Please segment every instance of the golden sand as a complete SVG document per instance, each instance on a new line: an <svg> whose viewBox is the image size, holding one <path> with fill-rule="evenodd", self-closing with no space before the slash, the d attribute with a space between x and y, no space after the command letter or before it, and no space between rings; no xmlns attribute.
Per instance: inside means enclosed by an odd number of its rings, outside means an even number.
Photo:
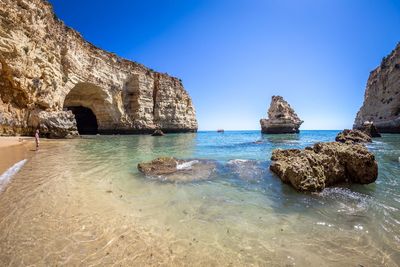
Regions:
<svg viewBox="0 0 400 267"><path fill-rule="evenodd" d="M0 137L0 174L2 173L19 161L29 158L35 150L35 145L33 137Z"/></svg>

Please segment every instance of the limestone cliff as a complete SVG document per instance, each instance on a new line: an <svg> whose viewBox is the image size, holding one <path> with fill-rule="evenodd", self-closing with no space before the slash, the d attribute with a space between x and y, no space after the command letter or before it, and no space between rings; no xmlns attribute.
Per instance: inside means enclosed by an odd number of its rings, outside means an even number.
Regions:
<svg viewBox="0 0 400 267"><path fill-rule="evenodd" d="M367 84L364 98L364 102L355 119L354 128L362 129L365 122L372 122L380 132L386 133L384 132L400 133L400 44L398 44L396 48L386 57L382 61L379 67L371 72Z"/></svg>
<svg viewBox="0 0 400 267"><path fill-rule="evenodd" d="M75 119L82 118L83 123L92 123L100 133L138 133L151 132L158 127L165 132L192 132L197 130L197 122L192 102L179 79L153 71L138 63L126 60L96 47L83 39L79 33L65 26L63 22L56 18L51 5L46 0L0 0L0 135L31 134L34 128L39 127L47 134L53 134L58 137L76 133L77 128ZM92 115L86 113L85 109L81 112L80 107L88 109ZM95 121L89 121L93 117Z"/></svg>
<svg viewBox="0 0 400 267"><path fill-rule="evenodd" d="M298 116L288 103L280 96L272 96L271 104L268 111L268 119L260 119L261 129L262 133L272 134L289 133L298 133L300 126L303 122Z"/></svg>

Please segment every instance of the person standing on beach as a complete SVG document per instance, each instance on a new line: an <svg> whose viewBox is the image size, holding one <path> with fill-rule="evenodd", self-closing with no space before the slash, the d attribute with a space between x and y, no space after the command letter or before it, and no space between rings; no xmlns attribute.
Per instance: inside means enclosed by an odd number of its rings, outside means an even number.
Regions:
<svg viewBox="0 0 400 267"><path fill-rule="evenodd" d="M39 129L37 129L35 135L36 150L40 149L39 148L39 142L40 144L39 135Z"/></svg>

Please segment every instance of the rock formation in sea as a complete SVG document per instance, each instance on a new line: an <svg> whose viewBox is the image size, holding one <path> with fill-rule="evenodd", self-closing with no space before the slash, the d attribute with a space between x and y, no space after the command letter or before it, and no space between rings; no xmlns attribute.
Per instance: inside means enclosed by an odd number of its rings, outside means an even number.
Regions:
<svg viewBox="0 0 400 267"><path fill-rule="evenodd" d="M148 162L138 163L138 170L148 177L158 179L156 180L171 182L190 182L210 179L213 173L215 172L217 163L214 161L201 159L195 160L184 160L178 159L171 157L160 157Z"/></svg>
<svg viewBox="0 0 400 267"><path fill-rule="evenodd" d="M0 9L0 135L31 134L38 126L44 134L56 137L64 137L68 135L76 135L78 130L87 133L152 133L156 128L166 132L193 132L197 130L197 122L191 98L185 90L180 79L154 71L138 63L121 58L114 54L98 48L88 42L76 31L68 27L56 17L50 4L44 0L1 0Z"/></svg>
<svg viewBox="0 0 400 267"><path fill-rule="evenodd" d="M156 129L152 134L152 136L164 136L165 135L160 129Z"/></svg>
<svg viewBox="0 0 400 267"><path fill-rule="evenodd" d="M262 133L271 134L298 133L299 131L299 127L303 122L298 116L288 103L280 96L272 96L272 100L268 112L268 119L260 119L261 129Z"/></svg>
<svg viewBox="0 0 400 267"><path fill-rule="evenodd" d="M343 143L350 143L348 144L355 143L365 143L372 142L371 136L370 136L366 133L360 130L354 130L346 129L339 133L338 133L335 139L335 141Z"/></svg>
<svg viewBox="0 0 400 267"><path fill-rule="evenodd" d="M381 135L377 128L376 127L373 123L374 122L370 122L366 121L358 129L369 135L371 137L381 137Z"/></svg>
<svg viewBox="0 0 400 267"><path fill-rule="evenodd" d="M358 112L353 127L356 129L361 129L365 122L373 122L380 133L400 133L400 42L393 51L387 56L383 58L381 64L376 69L371 72L367 82L363 105Z"/></svg>
<svg viewBox="0 0 400 267"><path fill-rule="evenodd" d="M277 174L284 183L290 184L299 191L318 191L322 190L326 187L345 182L365 184L372 183L377 179L378 171L378 166L374 156L367 148L359 144L347 144L335 142L329 143L317 143L312 147L308 147L302 150L298 149L294 149L282 150L278 149L274 150L271 158L272 162L270 168L273 172Z"/></svg>

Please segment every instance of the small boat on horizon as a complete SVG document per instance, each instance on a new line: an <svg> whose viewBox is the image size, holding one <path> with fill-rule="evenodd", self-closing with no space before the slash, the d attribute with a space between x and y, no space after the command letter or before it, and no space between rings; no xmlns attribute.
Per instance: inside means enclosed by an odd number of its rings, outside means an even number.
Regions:
<svg viewBox="0 0 400 267"><path fill-rule="evenodd" d="M224 133L224 129L217 129L217 132L220 133Z"/></svg>

